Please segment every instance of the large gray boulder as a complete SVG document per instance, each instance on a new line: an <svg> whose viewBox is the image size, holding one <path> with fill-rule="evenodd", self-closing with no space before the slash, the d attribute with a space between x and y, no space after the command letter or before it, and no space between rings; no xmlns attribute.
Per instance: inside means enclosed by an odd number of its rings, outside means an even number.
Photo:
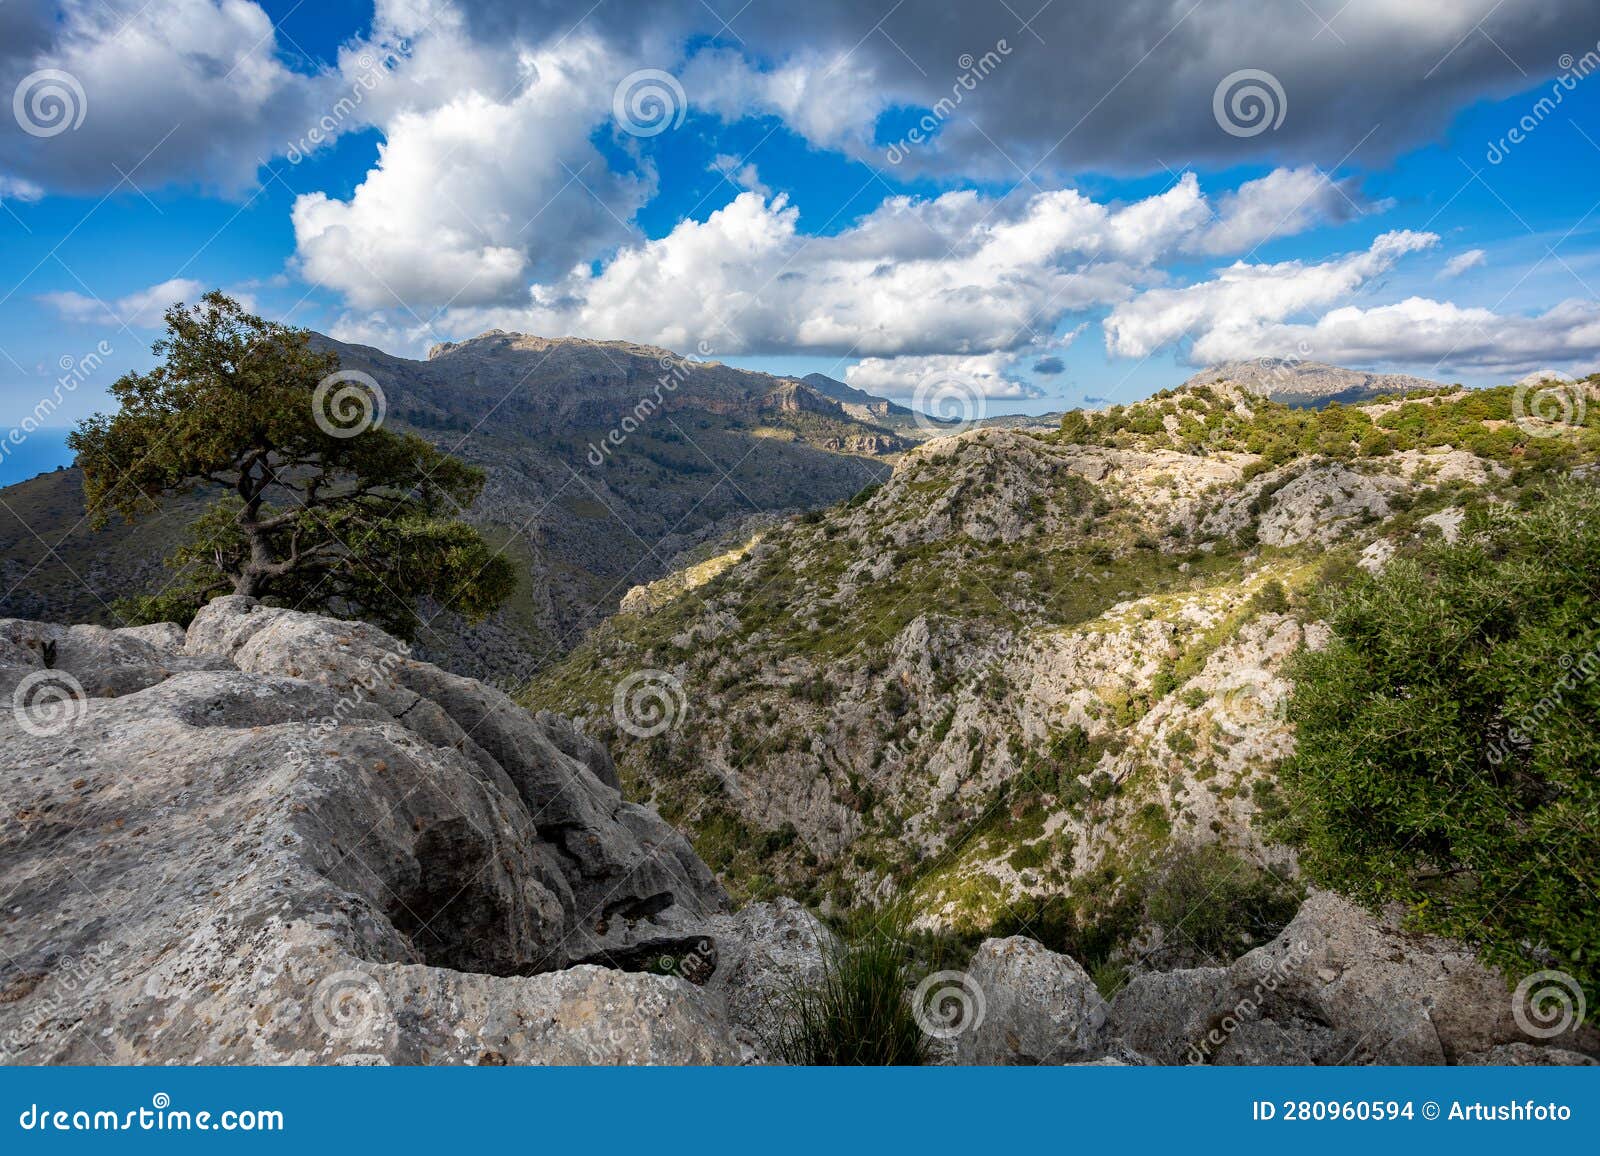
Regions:
<svg viewBox="0 0 1600 1156"><path fill-rule="evenodd" d="M1218 967L1144 973L1134 976L1113 996L1107 1030L1131 1050L1157 1064L1174 1065L1202 1062L1205 1037L1211 1031L1218 1008L1228 1007L1232 989L1227 969Z"/></svg>
<svg viewBox="0 0 1600 1156"><path fill-rule="evenodd" d="M401 644L376 628L224 598L205 608L186 633L170 626L117 631L0 621L0 687L13 701L0 716L0 937L0 1048L9 1062L226 1063L381 1062L728 1062L738 1057L721 997L677 978L570 965L673 948L729 904L680 834L604 780L605 757L562 720L534 718L498 691L409 658Z"/></svg>
<svg viewBox="0 0 1600 1156"><path fill-rule="evenodd" d="M1401 930L1396 913L1376 916L1331 892L1314 892L1292 921L1274 940L1223 967L1138 976L1115 996L1105 1034L1156 1062L1224 1064L1430 1064L1532 1062L1568 1063L1564 1053L1600 1054L1600 1033L1575 1025L1553 1036L1531 1037L1518 1022L1516 1001L1504 976L1482 964L1465 944Z"/></svg>
<svg viewBox="0 0 1600 1156"><path fill-rule="evenodd" d="M949 998L966 1002L955 1043L954 1062L965 1065L1060 1065L1097 1057L1106 1007L1093 981L1076 960L1050 951L1031 939L1019 936L982 942L969 964L964 980L978 994L949 992ZM937 989L926 994L937 999Z"/></svg>
<svg viewBox="0 0 1600 1156"><path fill-rule="evenodd" d="M725 999L735 1031L749 1061L773 1062L786 1005L796 990L816 986L823 978L826 954L837 947L837 937L812 914L792 899L781 898L769 903L752 903L733 916L715 916L703 928L718 950L718 966L705 987Z"/></svg>

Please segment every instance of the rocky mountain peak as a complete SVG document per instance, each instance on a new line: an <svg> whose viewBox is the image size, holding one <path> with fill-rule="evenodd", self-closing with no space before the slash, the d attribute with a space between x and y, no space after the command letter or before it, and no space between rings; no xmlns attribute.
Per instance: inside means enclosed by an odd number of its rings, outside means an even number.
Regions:
<svg viewBox="0 0 1600 1156"><path fill-rule="evenodd" d="M1264 357L1255 359L1230 361L1211 366L1195 374L1183 384L1190 386L1230 382L1252 394L1294 406L1320 406L1335 401L1346 403L1387 395L1434 391L1447 388L1443 383L1409 375L1373 372L1298 359Z"/></svg>
<svg viewBox="0 0 1600 1156"><path fill-rule="evenodd" d="M584 350L597 352L610 351L620 354L658 360L684 360L688 356L663 347L616 339L599 339L569 336L549 337L496 328L460 341L438 343L429 348L425 358L430 361L466 353L486 356L546 353L558 349ZM708 365L721 363L704 362Z"/></svg>

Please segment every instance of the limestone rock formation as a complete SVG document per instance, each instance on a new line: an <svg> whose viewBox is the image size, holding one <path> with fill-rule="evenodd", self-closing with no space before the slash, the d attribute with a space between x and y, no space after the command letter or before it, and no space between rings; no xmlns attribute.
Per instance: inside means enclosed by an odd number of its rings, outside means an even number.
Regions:
<svg viewBox="0 0 1600 1156"><path fill-rule="evenodd" d="M225 598L206 607L186 633L171 626L121 630L0 621L0 688L15 704L0 720L5 766L0 856L6 960L0 973L0 1045L11 1062L729 1062L740 1057L719 997L679 978L569 965L586 959L636 959L640 948L681 961L728 900L685 841L653 812L622 800L607 758L563 718L531 715L495 690L409 658L400 644L374 628Z"/></svg>
<svg viewBox="0 0 1600 1156"><path fill-rule="evenodd" d="M1224 967L1136 976L1113 1000L1104 1035L1155 1062L1222 1064L1351 1064L1572 1063L1571 1055L1600 1055L1600 1032L1571 1023L1559 1033L1531 1035L1519 1021L1517 998L1503 976L1482 964L1467 946L1443 938L1405 933L1390 915L1380 919L1330 892L1314 893L1279 937Z"/></svg>
<svg viewBox="0 0 1600 1156"><path fill-rule="evenodd" d="M1185 384L1196 385L1226 381L1258 395L1295 406L1316 406L1335 401L1347 403L1384 395L1395 395L1440 389L1442 383L1409 375L1370 372L1299 359L1263 357L1254 359L1231 361L1209 367L1193 375Z"/></svg>
<svg viewBox="0 0 1600 1156"><path fill-rule="evenodd" d="M970 1065L1063 1064L1087 1058L1094 1052L1107 1011L1092 979L1073 958L1051 952L1030 938L1014 937L983 942L969 965L968 977L984 993L981 1016L974 1013L972 1029L957 1036L955 1062Z"/></svg>
<svg viewBox="0 0 1600 1156"><path fill-rule="evenodd" d="M749 1058L772 1062L787 996L797 988L814 985L822 980L825 954L835 946L835 937L823 924L792 899L783 898L773 902L751 904L733 916L717 915L706 922L706 931L720 947L718 965L706 988L725 997L737 1040Z"/></svg>

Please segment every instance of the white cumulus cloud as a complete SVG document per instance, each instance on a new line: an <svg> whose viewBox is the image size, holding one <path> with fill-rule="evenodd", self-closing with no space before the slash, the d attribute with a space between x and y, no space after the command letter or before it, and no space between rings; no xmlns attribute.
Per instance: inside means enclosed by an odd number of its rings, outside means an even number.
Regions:
<svg viewBox="0 0 1600 1156"><path fill-rule="evenodd" d="M1249 181L1218 198L1215 224L1195 237L1190 247L1195 251L1213 255L1244 252L1270 240L1296 234L1326 223L1338 223L1387 206L1367 204L1351 180L1338 181L1314 166L1295 168L1280 168L1259 179Z"/></svg>
<svg viewBox="0 0 1600 1156"><path fill-rule="evenodd" d="M1013 399L1037 396L1040 392L1009 376L1019 357L1013 353L991 353L965 356L954 355L908 356L893 358L866 358L845 370L847 384L874 394L897 398L915 398L920 388L932 388L930 383L948 382L970 390L970 396Z"/></svg>
<svg viewBox="0 0 1600 1156"><path fill-rule="evenodd" d="M1432 246L1439 239L1435 234L1395 230L1379 236L1368 249L1320 263L1291 261L1269 264L1237 263L1219 271L1213 279L1181 288L1156 288L1114 308L1103 324L1109 353L1142 358L1165 346L1191 337L1190 361L1201 364L1257 355L1253 343L1259 339L1263 325L1336 303L1388 269L1404 255Z"/></svg>
<svg viewBox="0 0 1600 1156"><path fill-rule="evenodd" d="M1440 279L1452 279L1473 268L1483 266L1486 262L1486 252L1481 249L1470 249L1453 256L1446 261L1439 274Z"/></svg>
<svg viewBox="0 0 1600 1156"><path fill-rule="evenodd" d="M499 92L468 87L435 108L398 110L386 124L377 164L346 201L316 191L298 196L292 210L299 270L308 281L336 290L358 309L397 309L420 323L441 306L499 303L521 294L533 278L562 272L608 246L635 239L630 219L654 189L650 175L613 172L589 138L610 116L610 97L620 65L596 40L575 35L556 47L521 60L524 82Z"/></svg>
<svg viewBox="0 0 1600 1156"><path fill-rule="evenodd" d="M1536 315L1500 314L1488 309L1411 296L1396 303L1367 308L1348 306L1330 311L1312 323L1264 325L1251 336L1249 356L1283 354L1310 347L1316 360L1356 364L1379 362L1511 374L1524 373L1552 362L1571 367L1600 357L1600 301L1572 298Z"/></svg>
<svg viewBox="0 0 1600 1156"><path fill-rule="evenodd" d="M40 295L39 300L66 320L84 323L101 322L137 328L157 328L161 326L164 313L171 306L180 302L193 303L207 290L201 282L191 279L178 278L168 280L117 298L108 302L73 291L54 292ZM247 296L244 300L247 309L251 307Z"/></svg>

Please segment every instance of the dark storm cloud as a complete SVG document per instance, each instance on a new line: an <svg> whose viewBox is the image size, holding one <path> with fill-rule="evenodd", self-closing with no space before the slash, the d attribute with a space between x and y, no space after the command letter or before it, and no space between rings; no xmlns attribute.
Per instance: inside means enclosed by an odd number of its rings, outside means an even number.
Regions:
<svg viewBox="0 0 1600 1156"><path fill-rule="evenodd" d="M1030 19L1039 0L1013 5L935 0L810 0L800 21L790 0L683 0L647 5L606 0L590 13L592 1L518 3L473 3L468 18L484 37L565 35L576 23L634 47L692 35L719 35L719 42L769 64L815 51L830 55L843 100L847 71L862 70L897 102L928 108L953 95L972 63L1005 42L1008 50L941 123L937 147L910 150L909 168L986 172L1014 181L1024 173L1095 171L1131 173L1254 160L1335 165L1348 155L1374 163L1439 135L1456 112L1478 98L1506 96L1556 72L1563 53L1581 56L1600 42L1600 7L1588 0L1479 0L1427 5L1386 0L1320 0L1264 6L1257 0L1127 0L1117 3L1050 3ZM1242 136L1223 130L1214 115L1213 98L1222 79L1244 69L1269 73L1283 92L1281 123L1272 86L1263 86L1277 127Z"/></svg>
<svg viewBox="0 0 1600 1156"><path fill-rule="evenodd" d="M1126 174L1242 162L1375 163L1441 135L1457 112L1474 101L1526 89L1558 71L1564 53L1581 57L1600 41L1600 8L1590 0L1468 0L1455 3L1320 0L1264 6L1255 0L1126 0L1104 3L1039 2L1011 5L943 0L811 0L800 10L789 0L673 0L648 4L609 0L476 0L458 5L469 32L481 45L547 44L568 37L602 37L628 61L677 68L684 52L714 42L765 69L799 61L805 111L790 122L805 133L857 114L859 130L830 141L882 167L891 122L873 123L887 107L942 108L933 142L910 150L897 173L1020 181L1025 173L1044 184L1084 171ZM265 14L253 5L180 0L144 7L135 0L9 0L0 4L0 96L36 68L68 68L82 82L91 111L80 129L41 141L0 120L0 173L71 192L107 188L142 161L140 184L179 180L230 188L250 183L257 158L283 154L296 128L313 125L338 93L325 80L286 66ZM1223 78L1244 70L1267 74L1268 126L1253 135L1225 132L1214 115L1213 98ZM960 79L988 55L997 63L967 88ZM381 2L375 23L396 6ZM138 36L118 31L131 20Z"/></svg>
<svg viewBox="0 0 1600 1156"><path fill-rule="evenodd" d="M271 21L256 6L242 4L218 6L203 0L146 4L139 0L71 0L54 4L0 0L0 175L33 183L50 192L93 193L128 185L147 190L175 181L234 192L253 183L259 160L282 154L292 136L307 131L333 102L327 79L294 72L279 57Z"/></svg>

